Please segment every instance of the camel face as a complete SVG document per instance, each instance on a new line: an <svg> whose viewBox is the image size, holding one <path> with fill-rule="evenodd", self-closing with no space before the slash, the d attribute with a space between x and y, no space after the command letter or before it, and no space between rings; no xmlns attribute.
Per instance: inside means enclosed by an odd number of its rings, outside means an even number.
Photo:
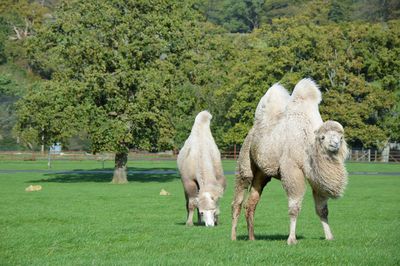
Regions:
<svg viewBox="0 0 400 266"><path fill-rule="evenodd" d="M343 141L343 135L335 131L329 131L320 136L320 140L323 147L327 150L334 153L338 151Z"/></svg>
<svg viewBox="0 0 400 266"><path fill-rule="evenodd" d="M212 227L216 225L218 213L219 213L218 208L217 202L215 200L211 195L209 192L205 192L201 194L200 193L199 200L199 206L198 206L202 221L204 221L205 225L208 227Z"/></svg>
<svg viewBox="0 0 400 266"><path fill-rule="evenodd" d="M216 210L202 210L204 211L200 211L200 216L201 214L202 219L207 227L211 227L215 226L216 222Z"/></svg>

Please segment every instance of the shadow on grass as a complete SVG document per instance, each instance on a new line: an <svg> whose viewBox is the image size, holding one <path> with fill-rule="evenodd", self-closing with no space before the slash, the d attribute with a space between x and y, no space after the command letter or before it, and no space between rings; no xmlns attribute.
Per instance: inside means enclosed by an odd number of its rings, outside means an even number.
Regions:
<svg viewBox="0 0 400 266"><path fill-rule="evenodd" d="M44 174L45 178L35 180L27 181L30 183L54 182L59 183L70 183L93 182L111 182L113 175L113 168L107 168L105 169L98 169L86 170L78 169L67 171L61 171L52 173L48 173ZM159 182L163 183L172 181L172 180L180 178L179 174L174 169L168 168L154 168L150 169L146 168L138 168L130 167L128 173L128 182Z"/></svg>
<svg viewBox="0 0 400 266"><path fill-rule="evenodd" d="M206 223L202 223L194 222L192 226L188 226L187 227L186 222L176 222L175 225L177 225L182 226L187 228L198 227L206 227L205 224Z"/></svg>
<svg viewBox="0 0 400 266"><path fill-rule="evenodd" d="M257 235L256 233L255 238L255 240L274 241L287 240L288 236L288 235L277 234L271 235ZM237 238L238 241L246 241L248 240L248 236L246 235L241 235L237 236ZM297 240L300 240L305 238L302 236L296 236Z"/></svg>

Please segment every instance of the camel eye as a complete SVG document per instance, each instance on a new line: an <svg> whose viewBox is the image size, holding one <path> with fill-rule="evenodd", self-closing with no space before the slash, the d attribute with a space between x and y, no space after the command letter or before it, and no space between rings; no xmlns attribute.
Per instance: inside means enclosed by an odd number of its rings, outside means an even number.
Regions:
<svg viewBox="0 0 400 266"><path fill-rule="evenodd" d="M321 137L321 140L324 140L325 138L325 136L323 134Z"/></svg>

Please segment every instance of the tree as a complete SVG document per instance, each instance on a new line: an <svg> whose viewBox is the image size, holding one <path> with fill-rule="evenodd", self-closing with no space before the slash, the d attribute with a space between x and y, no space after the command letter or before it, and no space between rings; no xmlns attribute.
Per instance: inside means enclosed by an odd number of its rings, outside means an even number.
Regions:
<svg viewBox="0 0 400 266"><path fill-rule="evenodd" d="M259 28L264 4L264 0L253 0L235 1L227 0L224 4L225 16L224 21L224 26L233 32L250 32L254 29Z"/></svg>
<svg viewBox="0 0 400 266"><path fill-rule="evenodd" d="M34 27L38 26L51 17L49 13L49 0L21 0L16 1L12 0L2 0L0 3L0 133L3 137L0 141L0 148L14 150L20 148L18 141L12 136L12 129L15 123L15 103L19 97L25 94L30 86L35 83L38 77L30 71L27 61L26 54L25 41L34 34ZM50 0L53 3L59 0Z"/></svg>
<svg viewBox="0 0 400 266"><path fill-rule="evenodd" d="M35 24L41 24L45 17L49 15L49 9L44 5L44 1L37 1L21 0L17 1L9 0L3 0L0 6L0 15L6 18L8 27L9 26L13 33L10 37L10 39L15 40L22 40L32 35Z"/></svg>
<svg viewBox="0 0 400 266"><path fill-rule="evenodd" d="M7 28L5 19L2 17L0 17L0 65L6 62L5 44L6 41L9 33L8 28Z"/></svg>
<svg viewBox="0 0 400 266"><path fill-rule="evenodd" d="M220 124L224 146L241 143L251 126L256 105L260 98L271 85L278 81L290 90L294 88L295 84L303 77L310 77L317 81L323 93L323 101L321 105L321 113L324 119L335 119L345 126L347 141L353 146L382 148L388 140L396 140L399 136L397 123L398 119L398 94L399 90L398 79L400 64L399 26L397 21L391 22L383 26L379 24L358 23L317 25L303 16L278 19L247 36L239 36L234 40L236 53L225 84L221 86L222 96L218 101L229 99L230 104L226 104L224 124ZM393 119L387 118L393 115Z"/></svg>
<svg viewBox="0 0 400 266"><path fill-rule="evenodd" d="M396 0L359 0L354 2L354 16L359 19L365 19L369 21L387 21L393 19L398 19L400 15L400 2Z"/></svg>
<svg viewBox="0 0 400 266"><path fill-rule="evenodd" d="M393 20L400 18L400 2L397 0L343 0L339 1L335 0L222 0L197 0L197 5L208 21L224 27L231 32L249 33L265 24L270 24L273 19L282 18L292 18L301 15L307 17L307 21L312 21L320 25L334 22L338 23L350 21L362 20L372 22Z"/></svg>
<svg viewBox="0 0 400 266"><path fill-rule="evenodd" d="M74 0L63 3L57 12L54 20L37 30L37 34L30 40L28 52L32 68L51 81L31 92L19 103L17 130L28 139L39 141L44 132L45 144L50 144L58 139L63 139L82 130L88 133L93 152L110 151L116 152L113 183L127 183L127 155L129 147L154 151L168 149L173 147L174 126L171 122L171 111L176 101L174 88L183 81L178 70L188 50L196 44L197 28L195 22L195 15L189 3L178 1L121 0L101 1L92 0L86 1ZM36 110L44 115L40 118L31 114L29 110Z"/></svg>
<svg viewBox="0 0 400 266"><path fill-rule="evenodd" d="M206 18L208 20L219 25L223 25L225 28L231 32L250 32L254 29L259 28L263 10L264 0L243 0L239 1L235 0L226 0L222 1L208 0L205 1L197 1L200 9Z"/></svg>

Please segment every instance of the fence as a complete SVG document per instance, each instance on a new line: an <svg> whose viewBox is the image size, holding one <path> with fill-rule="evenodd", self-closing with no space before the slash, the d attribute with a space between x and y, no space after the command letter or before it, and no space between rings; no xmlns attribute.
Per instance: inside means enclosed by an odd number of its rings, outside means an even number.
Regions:
<svg viewBox="0 0 400 266"><path fill-rule="evenodd" d="M5 152L0 152L0 160L17 160L26 161L47 160L51 159L52 160L81 161L85 160L106 161L113 161L115 157L115 153L101 153L93 154L85 152L62 152L58 154L52 154L37 152L16 152L9 151ZM128 156L128 160L175 160L177 156L172 153L158 153L136 152L129 152Z"/></svg>
<svg viewBox="0 0 400 266"><path fill-rule="evenodd" d="M49 155L51 160L67 160L76 161L88 160L105 161L114 160L114 153L103 153L93 154L85 152L63 152L59 154L52 154L36 152L0 152L0 160L19 160L26 161L45 160L49 160ZM367 149L362 150L356 149L352 149L349 154L348 161L365 162L389 162L400 163L400 150L391 150L387 153L384 153L377 150ZM152 153L135 151L128 154L128 160L176 160L176 152ZM221 151L221 157L224 159L230 159L237 160L241 149L237 147L231 150Z"/></svg>
<svg viewBox="0 0 400 266"><path fill-rule="evenodd" d="M348 161L364 162L391 162L400 163L400 150L391 150L387 152L380 151L373 149L353 149L349 151ZM236 160L238 157L241 148L234 148L234 149L221 152L221 157L225 159L232 159Z"/></svg>
<svg viewBox="0 0 400 266"><path fill-rule="evenodd" d="M391 150L387 153L383 152L379 152L378 150L366 149L368 150L362 150L353 149L350 153L348 160L350 161L371 162L394 162L399 163L400 161L400 150Z"/></svg>

